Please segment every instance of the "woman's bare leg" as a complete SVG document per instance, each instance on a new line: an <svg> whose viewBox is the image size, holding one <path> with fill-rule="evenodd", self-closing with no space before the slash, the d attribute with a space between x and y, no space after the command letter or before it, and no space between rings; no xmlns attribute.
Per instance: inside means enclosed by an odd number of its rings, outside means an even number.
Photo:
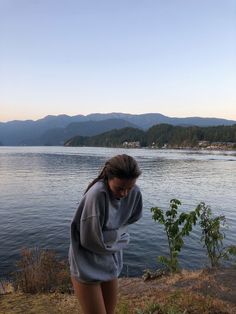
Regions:
<svg viewBox="0 0 236 314"><path fill-rule="evenodd" d="M75 294L78 298L82 309L84 314L107 314L106 309L104 302L102 288L101 289L101 284L86 284L78 282L74 277L71 277L72 282L74 289Z"/></svg>
<svg viewBox="0 0 236 314"><path fill-rule="evenodd" d="M114 314L117 301L118 289L118 280L117 278L110 281L101 283L102 292L105 305L106 311L107 314Z"/></svg>

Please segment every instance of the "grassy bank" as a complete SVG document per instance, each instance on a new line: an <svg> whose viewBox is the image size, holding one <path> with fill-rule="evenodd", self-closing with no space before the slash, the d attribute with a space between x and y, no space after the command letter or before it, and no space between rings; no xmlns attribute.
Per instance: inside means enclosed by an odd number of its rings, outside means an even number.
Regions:
<svg viewBox="0 0 236 314"><path fill-rule="evenodd" d="M229 269L207 270L196 271L194 272L184 271L178 274L145 281L141 278L119 278L119 297L116 314L146 314L150 313L163 314L196 314L200 313L219 314L231 314L236 313L236 268L227 268ZM31 294L27 293L23 293L19 291L15 292L12 285L5 286L5 294L0 295L0 313L8 314L19 313L35 313L39 314L62 313L81 313L78 302L73 294L56 292L48 293L37 293Z"/></svg>

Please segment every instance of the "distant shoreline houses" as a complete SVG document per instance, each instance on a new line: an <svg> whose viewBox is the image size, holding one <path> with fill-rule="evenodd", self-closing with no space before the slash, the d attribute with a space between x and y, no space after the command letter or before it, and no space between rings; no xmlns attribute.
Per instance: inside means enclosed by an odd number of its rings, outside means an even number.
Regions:
<svg viewBox="0 0 236 314"><path fill-rule="evenodd" d="M126 148L141 148L140 141L135 141L131 142L127 141L124 141L122 144L123 147Z"/></svg>
<svg viewBox="0 0 236 314"><path fill-rule="evenodd" d="M234 142L217 142L203 141L199 141L197 145L193 146L176 146L170 145L166 143L161 147L158 146L158 143L153 142L151 146L149 146L149 148L156 149L196 149L215 150L235 150L236 148L236 143ZM140 141L124 141L121 145L125 148L142 148Z"/></svg>
<svg viewBox="0 0 236 314"><path fill-rule="evenodd" d="M236 143L232 142L211 142L211 143L208 141L202 141L198 142L198 147L201 148L205 149L214 150L216 149L219 150L236 149Z"/></svg>

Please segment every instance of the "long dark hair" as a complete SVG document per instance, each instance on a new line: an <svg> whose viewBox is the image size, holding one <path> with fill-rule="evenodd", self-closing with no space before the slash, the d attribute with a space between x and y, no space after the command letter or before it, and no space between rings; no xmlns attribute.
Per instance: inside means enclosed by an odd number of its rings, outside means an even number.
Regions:
<svg viewBox="0 0 236 314"><path fill-rule="evenodd" d="M141 172L137 163L135 159L128 155L124 154L120 155L118 155L111 158L111 159L107 160L103 168L100 173L88 186L85 192L85 193L98 181L103 179L106 184L109 179L116 177L120 179L136 179L140 176Z"/></svg>

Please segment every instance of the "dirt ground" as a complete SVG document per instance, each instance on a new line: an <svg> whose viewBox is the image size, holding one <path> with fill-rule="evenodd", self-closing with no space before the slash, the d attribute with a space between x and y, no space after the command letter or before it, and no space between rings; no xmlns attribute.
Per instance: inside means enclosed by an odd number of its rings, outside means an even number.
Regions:
<svg viewBox="0 0 236 314"><path fill-rule="evenodd" d="M208 313L221 314L236 314L236 267L232 268L213 270L203 270L191 272L184 270L181 274L177 274L170 276L164 276L160 278L145 281L141 278L123 278L119 279L119 304L125 300L134 305L133 309L141 308L144 301L146 305L150 301L153 303L162 303L166 301L167 296L180 294L188 296L193 295L195 299L189 298L188 302L193 304L196 300L196 295L199 302L209 299L212 305L210 310L206 309L200 312L195 308L191 309L188 304L188 309L185 313L195 313L204 314ZM67 314L71 313L76 314L81 314L77 300L73 295L57 293L39 294L34 295L12 292L9 289L7 293L0 295L0 314L57 314ZM138 313L133 310L126 310L117 310L117 313ZM187 300L183 298L183 303Z"/></svg>
<svg viewBox="0 0 236 314"><path fill-rule="evenodd" d="M138 298L143 295L148 291L157 291L155 292L166 290L170 291L181 290L186 290L195 291L200 294L204 296L210 296L229 303L236 307L236 266L231 268L225 268L214 270L203 270L191 272L187 271L183 271L181 274L177 274L170 276L144 281L140 278L121 278L120 291L121 295L126 295Z"/></svg>

